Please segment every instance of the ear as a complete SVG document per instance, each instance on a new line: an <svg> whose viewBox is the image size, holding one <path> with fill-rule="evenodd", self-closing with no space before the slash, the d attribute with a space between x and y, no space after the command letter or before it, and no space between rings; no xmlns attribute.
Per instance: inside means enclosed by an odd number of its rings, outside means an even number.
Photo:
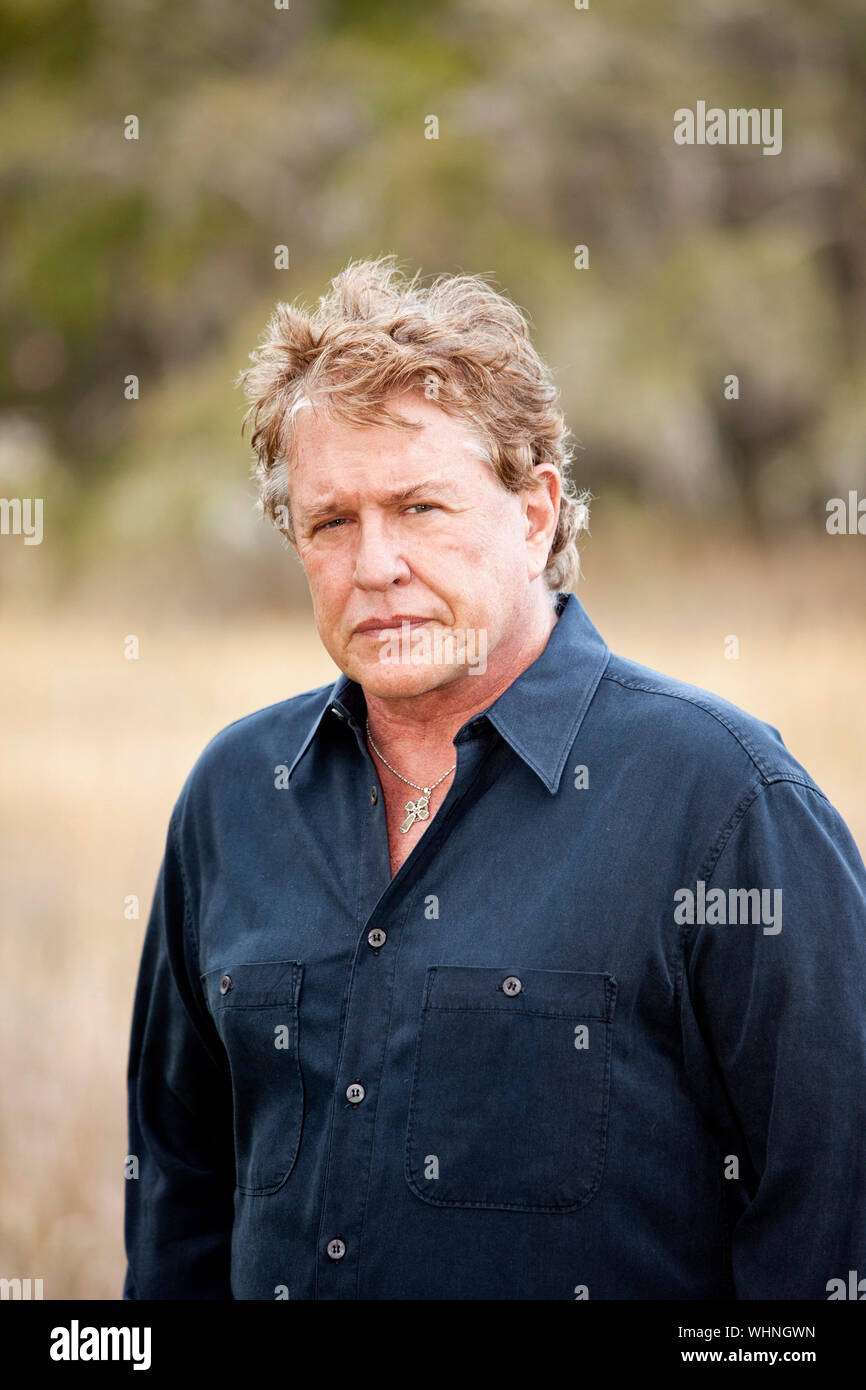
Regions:
<svg viewBox="0 0 866 1390"><path fill-rule="evenodd" d="M542 573L546 567L558 520L562 491L562 482L558 469L552 464L540 464L534 471L535 477L544 481L542 485L524 492L522 500L526 533L527 557L532 579Z"/></svg>

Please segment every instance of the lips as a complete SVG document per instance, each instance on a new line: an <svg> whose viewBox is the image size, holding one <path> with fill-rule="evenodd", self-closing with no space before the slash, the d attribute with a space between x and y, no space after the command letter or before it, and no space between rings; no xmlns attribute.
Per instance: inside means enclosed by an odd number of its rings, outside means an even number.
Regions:
<svg viewBox="0 0 866 1390"><path fill-rule="evenodd" d="M400 629L404 622L414 626L430 621L430 619L419 615L395 615L391 617L380 618L378 617L367 620L354 628L355 633L373 632Z"/></svg>

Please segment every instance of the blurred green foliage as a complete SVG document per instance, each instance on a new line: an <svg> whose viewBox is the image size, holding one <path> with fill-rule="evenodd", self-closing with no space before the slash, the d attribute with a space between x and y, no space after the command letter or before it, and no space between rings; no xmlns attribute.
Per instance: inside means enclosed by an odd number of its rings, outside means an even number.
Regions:
<svg viewBox="0 0 866 1390"><path fill-rule="evenodd" d="M486 271L529 312L579 443L574 475L597 496L613 486L692 514L722 510L755 530L806 517L822 525L824 498L866 483L866 18L861 0L639 0L576 10L564 0L442 0L270 4L209 0L8 0L0 15L3 342L0 346L0 492L43 493L76 564L126 548L188 554L189 526L216 571L232 548L258 553L247 452L237 433L244 404L232 385L276 298L313 300L348 259L394 251L410 269ZM702 99L709 105L782 108L783 150L771 158L758 147L680 147L673 142L673 111ZM140 400L123 399L126 375L140 377ZM740 400L723 398L727 374L740 376ZM274 269L274 246L289 246L290 269ZM576 245L589 246L589 270L573 268ZM124 119L138 116L139 140L124 139ZM438 117L439 139L424 138L428 116ZM265 567L278 553L266 542Z"/></svg>

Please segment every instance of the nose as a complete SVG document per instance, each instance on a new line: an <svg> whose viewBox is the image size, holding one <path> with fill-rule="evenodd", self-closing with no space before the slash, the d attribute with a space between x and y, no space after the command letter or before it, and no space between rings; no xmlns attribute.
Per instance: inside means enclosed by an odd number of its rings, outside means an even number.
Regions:
<svg viewBox="0 0 866 1390"><path fill-rule="evenodd" d="M408 580L411 571L403 555L398 529L393 527L388 518L376 513L360 516L357 529L357 547L355 559L355 582L360 588L383 589L396 582Z"/></svg>

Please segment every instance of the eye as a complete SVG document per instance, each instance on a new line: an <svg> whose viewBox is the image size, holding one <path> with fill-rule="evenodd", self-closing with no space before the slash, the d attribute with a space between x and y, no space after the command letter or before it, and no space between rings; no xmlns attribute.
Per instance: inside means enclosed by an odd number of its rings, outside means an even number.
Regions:
<svg viewBox="0 0 866 1390"><path fill-rule="evenodd" d="M345 523L345 518L335 518L324 523L321 523L314 528L312 534L338 527ZM437 509L438 504L422 503L410 504L406 510L411 512L413 510L420 507L429 510Z"/></svg>

